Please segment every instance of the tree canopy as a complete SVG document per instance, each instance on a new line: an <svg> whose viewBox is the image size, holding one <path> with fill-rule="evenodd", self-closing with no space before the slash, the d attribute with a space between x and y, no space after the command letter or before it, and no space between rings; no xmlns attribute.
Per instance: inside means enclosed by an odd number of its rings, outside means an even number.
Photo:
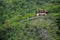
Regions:
<svg viewBox="0 0 60 40"><path fill-rule="evenodd" d="M60 40L60 0L0 0L0 40L42 40L42 38L39 34L38 30L41 26L42 27L45 29L46 29L46 30L51 37L51 40ZM43 10L48 11L48 15L47 16L43 16L41 20L43 21L38 21L41 19L32 20L24 22L21 23L20 21L25 19L30 18L34 16L36 16L36 11L40 9L45 9ZM49 21L44 21L47 19ZM48 19L53 19L51 21ZM53 23L50 22L54 21L53 22Z"/></svg>

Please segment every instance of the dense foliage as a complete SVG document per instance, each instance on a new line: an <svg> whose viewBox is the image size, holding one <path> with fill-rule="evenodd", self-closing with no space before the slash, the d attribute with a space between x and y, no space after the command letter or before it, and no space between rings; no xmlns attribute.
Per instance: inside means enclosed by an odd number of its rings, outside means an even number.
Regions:
<svg viewBox="0 0 60 40"><path fill-rule="evenodd" d="M0 40L42 40L41 36L39 34L38 29L41 27L45 28L48 33L49 35L50 33L51 39L52 40L60 40L60 0L0 0ZM48 16L51 20L52 18L53 23L52 23L49 25L47 24L50 23L51 21L50 22L48 21L50 20L46 21L43 19L41 22L37 21L41 19L34 20L30 21L32 20L29 21L20 23L20 20L23 20L27 18L30 18L36 15L36 11L40 9L43 9L47 11L48 11L48 13L47 18ZM44 15L43 17L45 17Z"/></svg>

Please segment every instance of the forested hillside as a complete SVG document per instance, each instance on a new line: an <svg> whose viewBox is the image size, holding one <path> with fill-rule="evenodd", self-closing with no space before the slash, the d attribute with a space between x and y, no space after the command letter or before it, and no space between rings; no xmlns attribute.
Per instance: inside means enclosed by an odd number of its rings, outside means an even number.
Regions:
<svg viewBox="0 0 60 40"><path fill-rule="evenodd" d="M0 40L60 40L60 0L0 0ZM40 9L43 9L48 12L46 16L45 15L41 16L36 16L36 11ZM49 36L46 36L47 35Z"/></svg>

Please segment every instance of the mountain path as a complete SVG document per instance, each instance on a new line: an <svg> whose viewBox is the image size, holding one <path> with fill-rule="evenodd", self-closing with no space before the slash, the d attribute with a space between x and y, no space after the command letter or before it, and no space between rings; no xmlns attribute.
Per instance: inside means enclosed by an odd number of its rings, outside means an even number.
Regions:
<svg viewBox="0 0 60 40"><path fill-rule="evenodd" d="M47 24L50 25L53 21L53 19L51 19L46 16L45 17L43 16L35 16L37 17L28 18L24 20L19 21L22 22L26 22L30 20L34 21L30 24L34 23L34 25L38 24L38 22L43 20L49 23ZM38 29L38 31L40 35L42 38L42 40L51 40L51 37L50 36L45 29L41 27L42 28Z"/></svg>

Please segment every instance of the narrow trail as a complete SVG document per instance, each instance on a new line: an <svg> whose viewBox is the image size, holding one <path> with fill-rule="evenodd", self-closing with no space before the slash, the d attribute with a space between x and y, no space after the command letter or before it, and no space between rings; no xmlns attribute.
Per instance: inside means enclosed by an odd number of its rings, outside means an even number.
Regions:
<svg viewBox="0 0 60 40"><path fill-rule="evenodd" d="M42 40L51 40L51 37L50 36L45 29L41 27L42 28L38 29L38 31L40 35L42 38ZM22 22L27 22L25 21L33 20L33 21L40 18L41 19L42 19L51 24L53 19L50 18L46 16L45 17L41 16L43 17L39 16L35 16L37 17L28 18L24 20L19 21ZM37 22L38 22L38 21L37 20Z"/></svg>
<svg viewBox="0 0 60 40"><path fill-rule="evenodd" d="M35 17L28 18L20 21L20 22L24 22L30 20L36 19L40 17L39 16L35 16Z"/></svg>
<svg viewBox="0 0 60 40"><path fill-rule="evenodd" d="M38 19L38 18L46 20L46 19L50 20L55 20L51 18L51 19L48 18L50 17L45 17L39 16L35 16L33 17L22 20L19 21L21 22L25 22L31 20Z"/></svg>

